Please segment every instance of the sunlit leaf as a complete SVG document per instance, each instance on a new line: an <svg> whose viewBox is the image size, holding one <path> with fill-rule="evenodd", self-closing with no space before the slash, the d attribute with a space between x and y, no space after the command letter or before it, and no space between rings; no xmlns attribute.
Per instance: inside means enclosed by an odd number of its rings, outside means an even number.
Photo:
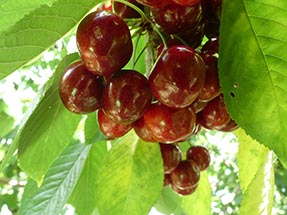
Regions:
<svg viewBox="0 0 287 215"><path fill-rule="evenodd" d="M0 32L0 80L22 66L33 60L43 52L53 45L58 40L66 35L70 30L74 28L83 17L87 13L102 0L57 0L56 2L50 5L44 5L33 11L4 32Z"/></svg>
<svg viewBox="0 0 287 215"><path fill-rule="evenodd" d="M243 194L243 196L239 212L239 215L247 215L251 214L266 215L271 215L273 203L274 193L274 179L273 154L269 149L258 143L252 139L252 138L245 134L243 130L236 131L239 141L238 161L239 171L239 176L240 184Z"/></svg>
<svg viewBox="0 0 287 215"><path fill-rule="evenodd" d="M59 98L58 85L59 79L66 67L79 57L76 55L70 55L61 62L57 70L53 79L53 83L49 89L45 92L45 96L34 110L32 113L28 113L29 118L20 128L13 144L18 145L19 143L19 152L18 150L19 163L21 167L26 173L30 177L39 182L41 182L42 178L50 166L70 141L79 123L81 116L73 114L66 109L62 103L60 97Z"/></svg>
<svg viewBox="0 0 287 215"><path fill-rule="evenodd" d="M86 160L88 154L91 148L91 145L77 144L70 144L57 159L48 171L42 183L41 187L37 187L37 182L30 180L25 189L22 202L19 213L19 215L51 215L60 214L60 213L73 189L80 175Z"/></svg>
<svg viewBox="0 0 287 215"><path fill-rule="evenodd" d="M92 215L96 208L96 195L97 195L95 186L97 178L98 168L100 167L107 152L107 146L105 141L98 141L100 142L95 142L91 145L91 149L80 177L72 194L69 201L75 208L78 215Z"/></svg>
<svg viewBox="0 0 287 215"><path fill-rule="evenodd" d="M103 164L99 170L95 181L96 187L97 206L101 214L148 214L148 213L159 197L163 184L163 164L158 144L144 142L136 136L134 132L130 132L122 138L120 138L112 148L104 159Z"/></svg>
<svg viewBox="0 0 287 215"><path fill-rule="evenodd" d="M202 172L201 172L199 185L198 186L196 190L193 194L185 196L182 196L181 203L181 205L186 214L210 215L211 215L211 191L210 184L208 180L208 176L206 171Z"/></svg>
<svg viewBox="0 0 287 215"><path fill-rule="evenodd" d="M1 5L0 10L1 17L0 22L0 31L3 31L14 25L15 23L21 19L30 12L44 4L50 5L52 3L56 1L57 0L35 0L31 1L15 0L11 0L5 1L7 0L0 2Z"/></svg>
<svg viewBox="0 0 287 215"><path fill-rule="evenodd" d="M287 147L285 135L287 130L287 125L285 121L287 118L287 102L286 98L287 88L287 39L287 0L279 0L275 1L271 0L224 0L223 3L220 37L219 70L221 83L228 109L232 116L245 131L252 137L269 148L274 150L287 168Z"/></svg>

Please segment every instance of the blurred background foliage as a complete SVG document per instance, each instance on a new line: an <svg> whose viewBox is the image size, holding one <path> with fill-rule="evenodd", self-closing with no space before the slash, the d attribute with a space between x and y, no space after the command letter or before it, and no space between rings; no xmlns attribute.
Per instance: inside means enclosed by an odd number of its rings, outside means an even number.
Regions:
<svg viewBox="0 0 287 215"><path fill-rule="evenodd" d="M41 86L49 79L58 64L64 56L77 51L74 33L72 32L68 36L59 41L32 64L26 66L0 81L0 161L2 160L10 145L25 112L33 100ZM209 131L204 130L181 146L185 152L190 144L195 145L205 145L210 151L212 160L209 168L207 171L212 191L212 213L221 215L232 214L237 214L240 204L242 196L238 178L237 152L238 148L238 142L236 136L232 133L228 133ZM15 157L0 175L0 214L3 215L17 214L24 187L27 182L27 178L17 165L17 157ZM275 181L276 185L275 194L275 199L273 211L273 215L286 214L287 208L287 188L286 184L287 178L287 171L275 160ZM68 206L64 209L62 214L74 214L73 210ZM149 214L161 214L158 210L154 209Z"/></svg>

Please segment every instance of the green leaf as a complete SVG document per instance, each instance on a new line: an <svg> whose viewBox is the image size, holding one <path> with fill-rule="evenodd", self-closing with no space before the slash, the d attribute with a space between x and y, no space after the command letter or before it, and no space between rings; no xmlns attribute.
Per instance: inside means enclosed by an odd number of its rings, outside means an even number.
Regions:
<svg viewBox="0 0 287 215"><path fill-rule="evenodd" d="M14 123L14 118L4 112L0 110L0 118L1 126L0 135L0 139L6 135L12 130Z"/></svg>
<svg viewBox="0 0 287 215"><path fill-rule="evenodd" d="M103 164L99 170L95 181L96 185L97 208L101 214L148 214L150 210L157 200L160 194L163 184L163 164L158 144L145 142L138 138L136 134L132 131L127 134L122 138L119 138L104 159Z"/></svg>
<svg viewBox="0 0 287 215"><path fill-rule="evenodd" d="M31 180L29 182L26 186L20 208L19 215L51 215L60 214L60 213L73 189L80 175L85 163L88 154L91 148L91 145L77 144L70 144L57 159L49 169L43 181L42 187L37 187L37 183Z"/></svg>
<svg viewBox="0 0 287 215"><path fill-rule="evenodd" d="M204 172L201 172L199 184L196 190L193 194L186 196L182 196L181 203L181 205L186 214L210 215L211 215L211 191L210 184L208 180L208 176L206 171L202 171Z"/></svg>
<svg viewBox="0 0 287 215"><path fill-rule="evenodd" d="M239 215L245 215L254 214L259 215L264 214L271 215L273 203L274 193L274 174L273 159L272 152L267 148L255 141L242 130L239 130L235 132L238 137L239 143L238 158L239 176L240 186L242 190L243 196L240 209L239 211Z"/></svg>
<svg viewBox="0 0 287 215"><path fill-rule="evenodd" d="M100 130L98 124L98 120L97 116L98 112L93 112L95 113L88 114L88 116L85 122L84 132L85 134L85 143L88 144L92 144L96 142L105 141L106 141L106 138Z"/></svg>
<svg viewBox="0 0 287 215"><path fill-rule="evenodd" d="M11 159L14 155L17 149L19 144L19 140L21 140L24 129L27 130L26 126L29 122L30 118L46 94L53 84L57 84L58 81L65 68L72 62L79 58L78 54L75 54L77 53L66 56L59 65L59 66L54 74L49 80L39 91L31 104L25 114L19 126L16 136L13 141L7 153L1 163L0 168L0 172L2 172L5 167L10 161Z"/></svg>
<svg viewBox="0 0 287 215"><path fill-rule="evenodd" d="M180 215L181 213L182 215L181 201L180 196L172 190L170 186L167 186L163 188L160 196L158 200L155 205L155 208L160 212L164 214L178 214L175 212L180 211L181 211Z"/></svg>
<svg viewBox="0 0 287 215"><path fill-rule="evenodd" d="M96 195L97 195L96 191L95 182L97 179L98 168L102 165L103 159L107 153L107 145L105 141L98 141L100 142L95 142L91 145L91 149L80 177L72 194L69 201L75 208L78 215L92 215L96 208Z"/></svg>
<svg viewBox="0 0 287 215"><path fill-rule="evenodd" d="M38 8L42 5L47 4L47 5L52 3L56 1L57 0L48 0L50 1L44 0L35 0L31 1L15 0L2 0L0 3L1 4L0 11L1 16L0 23L0 31L3 31L14 25L15 23L21 19L30 12L37 8Z"/></svg>
<svg viewBox="0 0 287 215"><path fill-rule="evenodd" d="M26 174L38 182L41 182L44 175L50 166L63 150L70 141L80 121L81 116L73 114L66 109L62 103L58 91L58 87L59 79L66 67L79 57L76 55L71 55L64 59L60 64L55 73L51 87L46 91L45 96L40 102L31 115L29 112L29 117L26 123L20 128L13 144L19 145L18 150L19 164Z"/></svg>
<svg viewBox="0 0 287 215"><path fill-rule="evenodd" d="M74 28L83 17L86 14L98 3L102 0L58 0L50 6L44 5L30 13L6 31L1 33L0 34L0 79L5 77L17 69L33 60L55 43L58 40L66 35L70 30Z"/></svg>
<svg viewBox="0 0 287 215"><path fill-rule="evenodd" d="M220 34L219 72L221 85L230 114L238 123L250 136L271 149L275 152L287 168L287 148L285 135L287 130L287 125L285 121L287 118L287 102L286 98L287 88L287 39L287 0L231 0L233 1L224 0L222 8L222 14Z"/></svg>

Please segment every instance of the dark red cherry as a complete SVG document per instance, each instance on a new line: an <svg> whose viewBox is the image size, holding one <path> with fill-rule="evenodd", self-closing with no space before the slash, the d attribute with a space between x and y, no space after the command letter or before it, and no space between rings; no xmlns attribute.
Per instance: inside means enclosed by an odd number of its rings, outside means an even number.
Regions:
<svg viewBox="0 0 287 215"><path fill-rule="evenodd" d="M94 75L87 70L81 61L76 61L67 67L60 80L59 87L59 91L61 99L66 108L72 112L79 114L83 114L92 112L100 108L101 104L100 103L103 90L104 86L104 81L102 77Z"/></svg>
<svg viewBox="0 0 287 215"><path fill-rule="evenodd" d="M203 110L204 108L208 103L209 102L199 101L197 98L191 105L191 107L193 107L195 111L195 113L197 113Z"/></svg>
<svg viewBox="0 0 287 215"><path fill-rule="evenodd" d="M221 94L212 100L208 102L207 106L200 112L197 115L198 120L201 125L206 128L211 129L215 129L217 130L223 128L230 120L230 116L227 110L224 100L223 95Z"/></svg>
<svg viewBox="0 0 287 215"><path fill-rule="evenodd" d="M210 163L210 156L209 152L205 147L201 146L192 146L187 150L186 154L186 158L187 160L191 160L195 162L198 166L201 172L202 171L206 169L207 169Z"/></svg>
<svg viewBox="0 0 287 215"><path fill-rule="evenodd" d="M154 20L160 27L163 32L170 34L177 34L179 33L187 30L192 29L196 26L201 22L203 17L201 5L200 3L190 6L182 6L175 3L172 3L165 7L153 8L151 8L151 13Z"/></svg>
<svg viewBox="0 0 287 215"><path fill-rule="evenodd" d="M131 124L121 124L114 121L112 119L105 115L105 114L101 108L99 111L98 109L98 121L99 127L102 132L108 139L112 139L123 136L124 135L133 128Z"/></svg>
<svg viewBox="0 0 287 215"><path fill-rule="evenodd" d="M154 96L162 103L169 107L180 108L188 106L196 99L200 92L204 84L205 78L205 66L204 62L200 56L192 48L185 46L172 46L165 51L161 56L154 68L149 78L149 82Z"/></svg>
<svg viewBox="0 0 287 215"><path fill-rule="evenodd" d="M164 187L169 185L171 181L170 176L170 174L165 174L164 177L164 186L163 184Z"/></svg>
<svg viewBox="0 0 287 215"><path fill-rule="evenodd" d="M151 131L148 129L144 120L144 117L141 117L141 118L134 122L133 125L134 130L138 136L139 137L145 141L148 142L156 142L155 138L152 135Z"/></svg>
<svg viewBox="0 0 287 215"><path fill-rule="evenodd" d="M119 2L112 0L113 3L112 3L114 11L122 18L124 19L133 18L140 18L141 16L137 11L127 5L120 2ZM140 5L136 0L128 0L126 1L132 4L142 10L144 9L144 7L141 3Z"/></svg>
<svg viewBox="0 0 287 215"><path fill-rule="evenodd" d="M128 27L126 23L117 15L109 11L95 11L84 18L80 23L78 27L76 36L78 48L81 56L88 70L95 74L99 75L104 76L109 79L111 75L125 66L131 57L133 49L130 32Z"/></svg>
<svg viewBox="0 0 287 215"><path fill-rule="evenodd" d="M182 6L190 6L198 3L202 0L173 0L173 2L178 4Z"/></svg>
<svg viewBox="0 0 287 215"><path fill-rule="evenodd" d="M202 3L204 9L203 10L205 26L205 35L209 38L217 37L219 35L219 31L221 14L221 5L222 1L220 0L203 0Z"/></svg>
<svg viewBox="0 0 287 215"><path fill-rule="evenodd" d="M172 172L177 166L181 160L182 156L182 154L181 150L177 145L173 144L171 144L159 143L162 157L164 165L164 170L165 174L168 174Z"/></svg>
<svg viewBox="0 0 287 215"><path fill-rule="evenodd" d="M146 125L151 133L153 137L157 142L168 143L174 143L179 141L192 134L195 125L196 119L196 115L193 109L188 107L184 108L178 109L171 108L159 103L155 103L145 112L144 116L144 121Z"/></svg>
<svg viewBox="0 0 287 215"><path fill-rule="evenodd" d="M201 52L207 51L215 53L218 53L219 51L219 37L213 37L215 38L210 38L203 46L201 50Z"/></svg>
<svg viewBox="0 0 287 215"><path fill-rule="evenodd" d="M135 0L138 2L143 5L153 8L162 8L168 5L173 1L169 0Z"/></svg>
<svg viewBox="0 0 287 215"><path fill-rule="evenodd" d="M199 22L197 25L192 28L186 30L182 32L177 33L178 36L183 40L191 47L195 49L200 45L201 45L204 35L204 22Z"/></svg>
<svg viewBox="0 0 287 215"><path fill-rule="evenodd" d="M167 48L169 48L173 46L180 45L184 45L181 43L183 42L176 38L172 38L168 37L170 38L166 38L166 42ZM156 58L160 56L161 53L164 53L162 52L166 50L163 48L165 48L163 43L161 43L156 49Z"/></svg>
<svg viewBox="0 0 287 215"><path fill-rule="evenodd" d="M199 94L197 100L207 102L218 96L221 92L218 73L218 59L213 52L207 51L203 51L200 55L203 59L205 63L205 70L206 72L205 81L204 85Z"/></svg>
<svg viewBox="0 0 287 215"><path fill-rule="evenodd" d="M178 188L174 185L171 183L170 182L172 190L177 193L184 196L189 195L190 195L196 191L197 185L191 188L187 188L183 189Z"/></svg>
<svg viewBox="0 0 287 215"><path fill-rule="evenodd" d="M129 124L139 119L151 104L152 98L152 94L149 85L148 81L145 76L138 72L133 70L121 70L114 75L107 84L103 91L102 102L102 107L106 115L107 115L115 121L119 123L124 123Z"/></svg>
<svg viewBox="0 0 287 215"><path fill-rule="evenodd" d="M171 174L171 181L172 185L179 189L183 189L182 190L186 189L190 189L196 187L199 181L200 177L200 170L196 163L191 161L183 160L182 160Z"/></svg>
<svg viewBox="0 0 287 215"><path fill-rule="evenodd" d="M232 119L231 119L225 126L219 129L220 131L227 132L231 132L235 130L239 127L237 123Z"/></svg>

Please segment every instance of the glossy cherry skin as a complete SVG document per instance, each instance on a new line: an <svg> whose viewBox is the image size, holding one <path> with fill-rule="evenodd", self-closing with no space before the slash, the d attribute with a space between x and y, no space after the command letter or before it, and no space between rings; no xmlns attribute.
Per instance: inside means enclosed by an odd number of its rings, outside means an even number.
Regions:
<svg viewBox="0 0 287 215"><path fill-rule="evenodd" d="M171 174L171 181L172 185L179 189L183 189L182 190L186 189L190 189L196 187L199 181L200 177L200 170L196 163L191 161L183 160L182 160Z"/></svg>
<svg viewBox="0 0 287 215"><path fill-rule="evenodd" d="M194 27L189 29L182 32L177 33L177 35L181 38L191 47L195 49L200 45L201 45L204 35L204 21L200 22L195 26Z"/></svg>
<svg viewBox="0 0 287 215"><path fill-rule="evenodd" d="M177 34L184 31L191 29L192 29L196 26L202 21L203 17L202 11L201 4L197 4L190 6L182 6L175 3L172 3L165 7L156 8L152 8L151 11L152 16L154 20L159 26L163 32L170 34Z"/></svg>
<svg viewBox="0 0 287 215"><path fill-rule="evenodd" d="M149 78L149 81L153 94L159 101L167 106L175 108L180 108L188 106L196 99L200 92L204 84L205 78L205 66L204 62L200 56L192 48L185 46L172 46L162 54L160 58L156 64Z"/></svg>
<svg viewBox="0 0 287 215"><path fill-rule="evenodd" d="M231 132L235 130L239 127L237 123L232 119L226 124L226 125L219 129L220 131L227 132Z"/></svg>
<svg viewBox="0 0 287 215"><path fill-rule="evenodd" d="M170 174L165 174L164 177L164 181L163 185L164 187L169 185L171 181Z"/></svg>
<svg viewBox="0 0 287 215"><path fill-rule="evenodd" d="M164 165L164 173L167 174L171 173L177 166L181 160L182 156L182 154L181 150L177 145L173 144L171 144L159 143L162 157Z"/></svg>
<svg viewBox="0 0 287 215"><path fill-rule="evenodd" d="M197 113L203 110L208 103L209 102L199 101L197 98L191 105L191 107L193 107L195 111L195 113Z"/></svg>
<svg viewBox="0 0 287 215"><path fill-rule="evenodd" d="M109 11L95 11L84 18L80 23L78 27L76 35L77 43L78 48L81 56L88 70L95 74L103 76L108 80L112 74L119 70L124 66L125 66L131 57L133 50L132 42L130 32L128 27L126 23L117 15Z"/></svg>
<svg viewBox="0 0 287 215"><path fill-rule="evenodd" d="M198 3L202 0L173 0L173 2L178 4L182 6L190 6Z"/></svg>
<svg viewBox="0 0 287 215"><path fill-rule="evenodd" d="M219 37L213 37L215 38L210 38L202 47L201 52L207 51L215 53L218 53L219 51Z"/></svg>
<svg viewBox="0 0 287 215"><path fill-rule="evenodd" d="M67 109L74 113L80 114L84 114L89 113L95 111L100 108L101 104L101 98L104 86L104 81L102 77L94 75L87 70L81 61L76 61L67 67L62 76L60 80L59 87L60 98Z"/></svg>
<svg viewBox="0 0 287 215"><path fill-rule="evenodd" d="M102 107L106 115L107 115L115 121L119 123L124 123L129 124L138 120L149 107L151 104L152 98L152 94L147 78L140 73L136 71L132 70L121 70L114 75L107 84L103 91L102 102Z"/></svg>
<svg viewBox="0 0 287 215"><path fill-rule="evenodd" d="M160 103L155 103L147 110L143 116L144 117L144 121L147 127L151 133L153 137L157 142L166 143L174 143L179 141L187 137L192 134L195 125L196 119L196 115L193 109L188 107L179 109L170 108Z"/></svg>
<svg viewBox="0 0 287 215"><path fill-rule="evenodd" d="M133 127L135 132L136 132L137 136L144 140L144 141L149 142L156 142L155 138L153 137L152 133L146 125L145 120L144 122L144 118L142 115L142 117L133 123Z"/></svg>
<svg viewBox="0 0 287 215"><path fill-rule="evenodd" d="M191 188L187 188L183 189L178 188L174 185L171 183L170 183L172 190L178 194L182 195L183 196L190 195L195 192L198 185L195 186Z"/></svg>
<svg viewBox="0 0 287 215"><path fill-rule="evenodd" d="M221 94L212 100L208 102L207 106L200 112L197 114L197 118L200 124L204 127L209 129L213 129L217 130L223 128L230 120L230 116L227 110L224 100L223 95Z"/></svg>
<svg viewBox="0 0 287 215"><path fill-rule="evenodd" d="M219 81L218 70L218 59L213 52L208 51L204 51L204 52L200 54L203 59L205 63L205 68L206 72L205 81L204 85L200 92L198 96L198 100L201 101L207 102L211 100L221 94L221 89Z"/></svg>
<svg viewBox="0 0 287 215"><path fill-rule="evenodd" d="M138 2L143 5L153 8L162 8L168 5L173 1L169 0L135 0Z"/></svg>
<svg viewBox="0 0 287 215"><path fill-rule="evenodd" d="M112 0L113 4L112 3L114 11L122 18L124 19L133 18L139 18L142 16L139 13L127 5L116 1ZM140 5L136 0L127 0L127 2L131 3L135 6L142 10L144 9L144 7L141 3Z"/></svg>
<svg viewBox="0 0 287 215"><path fill-rule="evenodd" d="M99 109L98 112L98 121L99 127L102 132L108 139L112 139L123 136L124 135L133 128L131 124L121 124L114 121L110 118L107 116L105 114L102 109Z"/></svg>
<svg viewBox="0 0 287 215"><path fill-rule="evenodd" d="M198 166L201 172L202 171L206 169L207 169L210 163L210 156L209 152L205 147L201 146L192 146L187 150L186 154L186 158L187 160L191 160L195 162Z"/></svg>

